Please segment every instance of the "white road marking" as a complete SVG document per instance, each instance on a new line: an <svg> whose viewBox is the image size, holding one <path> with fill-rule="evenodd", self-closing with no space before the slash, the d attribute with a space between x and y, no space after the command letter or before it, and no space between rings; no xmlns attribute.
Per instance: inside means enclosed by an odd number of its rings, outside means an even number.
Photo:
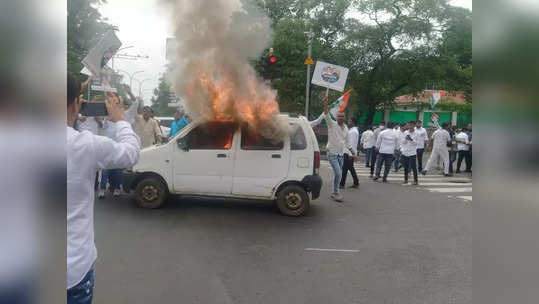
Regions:
<svg viewBox="0 0 539 304"><path fill-rule="evenodd" d="M318 251L335 252L352 252L356 253L360 251L359 250L341 249L332 249L314 248L306 248L303 250L308 251Z"/></svg>
<svg viewBox="0 0 539 304"><path fill-rule="evenodd" d="M467 187L463 188L425 188L428 190L432 192L448 193L461 192L472 192L472 187Z"/></svg>
<svg viewBox="0 0 539 304"><path fill-rule="evenodd" d="M472 196L457 196L457 198L463 199L468 201L472 201Z"/></svg>
<svg viewBox="0 0 539 304"><path fill-rule="evenodd" d="M445 186L464 187L471 187L472 183L451 182L420 182L418 186L422 186L426 187L433 186Z"/></svg>

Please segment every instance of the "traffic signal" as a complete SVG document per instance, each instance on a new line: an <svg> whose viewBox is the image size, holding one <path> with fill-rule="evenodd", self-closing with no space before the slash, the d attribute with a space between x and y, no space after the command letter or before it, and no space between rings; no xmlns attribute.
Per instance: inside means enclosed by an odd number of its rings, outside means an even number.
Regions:
<svg viewBox="0 0 539 304"><path fill-rule="evenodd" d="M278 72L277 59L275 55L273 53L273 48L270 48L268 53L264 59L263 72L263 78L270 80L274 80L272 79L278 78Z"/></svg>

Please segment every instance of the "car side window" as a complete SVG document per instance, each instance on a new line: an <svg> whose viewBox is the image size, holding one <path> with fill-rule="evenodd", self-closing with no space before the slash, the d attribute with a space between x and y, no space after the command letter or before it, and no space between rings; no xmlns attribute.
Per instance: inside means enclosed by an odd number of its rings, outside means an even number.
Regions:
<svg viewBox="0 0 539 304"><path fill-rule="evenodd" d="M246 126L242 126L241 145L241 149L244 150L283 150L284 144L282 140L277 140L269 139L262 137L259 133L252 129Z"/></svg>
<svg viewBox="0 0 539 304"><path fill-rule="evenodd" d="M289 126L289 133L291 146L291 150L303 150L307 148L307 144L306 137L302 128L297 124L292 124L292 122Z"/></svg>
<svg viewBox="0 0 539 304"><path fill-rule="evenodd" d="M195 128L188 134L189 142L189 148L193 150L229 150L232 146L232 142L236 127L235 123L223 122L207 122Z"/></svg>

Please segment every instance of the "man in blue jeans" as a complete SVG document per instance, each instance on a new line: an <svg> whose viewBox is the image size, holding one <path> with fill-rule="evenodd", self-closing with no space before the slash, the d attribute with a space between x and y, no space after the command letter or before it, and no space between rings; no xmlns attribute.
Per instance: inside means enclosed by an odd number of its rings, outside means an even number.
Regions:
<svg viewBox="0 0 539 304"><path fill-rule="evenodd" d="M66 287L67 291L67 304L90 304L92 301L94 285L94 267L97 257L97 251L94 241L94 175L97 169L125 168L134 166L138 159L141 145L139 138L132 129L131 125L126 121L123 103L116 98L107 98L105 103L109 120L116 124L116 141L103 136L98 136L86 131L78 132L73 127L83 104L80 98L81 90L81 84L77 77L71 73L67 75L67 112L66 153L67 173L66 191L67 205L67 225L66 229L67 265Z"/></svg>
<svg viewBox="0 0 539 304"><path fill-rule="evenodd" d="M333 169L334 174L333 187L331 197L334 200L338 202L342 202L343 198L339 191L339 187L342 175L342 171L345 151L347 150L346 145L346 141L348 133L348 128L344 123L345 117L344 113L339 111L335 115L337 120L336 122L330 117L327 92L323 99L324 105L324 114L328 130L327 156L329 162Z"/></svg>

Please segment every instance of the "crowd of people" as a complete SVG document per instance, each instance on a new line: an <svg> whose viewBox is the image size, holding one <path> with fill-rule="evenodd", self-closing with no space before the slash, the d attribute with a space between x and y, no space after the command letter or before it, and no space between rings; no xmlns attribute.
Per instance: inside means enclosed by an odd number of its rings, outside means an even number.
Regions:
<svg viewBox="0 0 539 304"><path fill-rule="evenodd" d="M391 167L397 172L404 167L403 183L408 185L411 174L413 178L413 185L419 185L418 173L425 175L435 166L439 165L443 167L444 176L448 177L453 175L454 160L457 160L456 173L461 173L461 164L464 159L466 163L466 172L471 173L472 165L472 123L468 124L467 129L459 129L455 126L449 128L449 124L445 122L440 126L436 120L433 125L436 129L429 138L428 132L423 126L423 121L412 121L400 124L393 122L381 122L376 126L369 127L359 135L356 119L352 118L345 124L345 113L337 112L334 119L330 116L327 95L324 99L324 117L328 130L327 157L333 171L333 181L331 198L338 202L342 202L344 198L340 192L345 186L348 171L352 174L353 182L352 188L359 188L359 180L353 164L359 160L358 146L365 154L365 167L370 168L370 178L377 182L381 177L383 183L387 183ZM424 169L423 167L423 155L428 144L432 146L432 151ZM318 118L310 125L318 125L322 118Z"/></svg>

